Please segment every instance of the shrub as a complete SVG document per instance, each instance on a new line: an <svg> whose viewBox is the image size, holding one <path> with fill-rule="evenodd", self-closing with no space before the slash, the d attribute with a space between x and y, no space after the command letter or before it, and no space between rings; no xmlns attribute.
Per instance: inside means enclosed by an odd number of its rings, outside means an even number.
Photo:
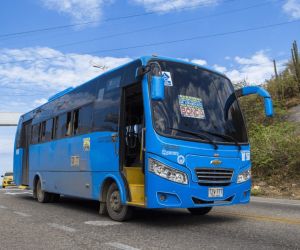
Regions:
<svg viewBox="0 0 300 250"><path fill-rule="evenodd" d="M267 178L273 175L281 175L281 177L293 176L300 173L300 137L295 134L296 128L294 124L287 122L281 122L266 126L258 124L252 126L249 132L251 147L253 170L254 175L263 178Z"/></svg>

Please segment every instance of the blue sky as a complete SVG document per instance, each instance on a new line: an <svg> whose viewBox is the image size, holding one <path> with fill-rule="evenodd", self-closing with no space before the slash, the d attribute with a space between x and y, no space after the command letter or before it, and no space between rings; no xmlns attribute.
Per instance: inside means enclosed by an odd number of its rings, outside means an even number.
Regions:
<svg viewBox="0 0 300 250"><path fill-rule="evenodd" d="M293 40L300 40L300 0L138 0L3 0L0 4L0 111L25 112L45 102L50 95L70 86L75 86L109 69L143 55L155 54L193 61L225 73L235 82L245 80L251 83L262 83L273 75L272 59L277 59L280 70L290 56L290 48ZM12 142L15 128L2 128L0 130L0 173L12 167ZM199 36L210 36L210 37L175 43L119 50L114 49L192 38ZM212 37L212 35L265 26L275 24L282 24L281 26L253 31ZM21 33L31 31L75 24L75 26L36 32ZM105 69L96 69L92 65L102 65Z"/></svg>

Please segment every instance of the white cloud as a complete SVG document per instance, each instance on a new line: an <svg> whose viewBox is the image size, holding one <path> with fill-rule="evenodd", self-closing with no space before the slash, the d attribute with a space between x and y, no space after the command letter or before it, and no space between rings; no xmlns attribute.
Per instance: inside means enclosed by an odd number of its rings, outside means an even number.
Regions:
<svg viewBox="0 0 300 250"><path fill-rule="evenodd" d="M13 169L13 155L14 139L16 131L16 127L0 127L0 172L0 176L4 174L5 172L12 171ZM1 180L3 178L0 178L0 182Z"/></svg>
<svg viewBox="0 0 300 250"><path fill-rule="evenodd" d="M215 64L213 67L215 70L221 73L225 73L227 70L227 68L226 67Z"/></svg>
<svg viewBox="0 0 300 250"><path fill-rule="evenodd" d="M230 69L222 68L226 71L222 71L234 82L239 82L244 80L249 83L257 84L261 84L265 82L265 80L270 79L274 74L273 60L267 55L265 51L259 51L250 57L242 57L236 56L233 61L238 65L234 69ZM284 60L277 62L278 66L278 70L281 71L285 62L287 62Z"/></svg>
<svg viewBox="0 0 300 250"><path fill-rule="evenodd" d="M14 135L12 134L2 135L4 134L0 133L1 134L0 145L0 154L11 154L13 153L14 141ZM2 130L4 130L3 128Z"/></svg>
<svg viewBox="0 0 300 250"><path fill-rule="evenodd" d="M190 8L204 6L211 6L215 5L220 1L218 0L188 0L190 1L184 0L130 0L137 4L142 6L148 11L163 12L167 12L175 10L182 8Z"/></svg>
<svg viewBox="0 0 300 250"><path fill-rule="evenodd" d="M299 19L300 17L300 0L287 0L285 4L284 3L283 8L284 12L285 12L294 19Z"/></svg>
<svg viewBox="0 0 300 250"><path fill-rule="evenodd" d="M203 66L207 65L207 61L202 59L194 59L190 61L193 63L198 64L202 66Z"/></svg>
<svg viewBox="0 0 300 250"><path fill-rule="evenodd" d="M102 9L104 4L112 1L106 0L40 0L45 7L51 10L53 10L70 17L73 23L82 23L93 22L97 23L101 19L102 15Z"/></svg>
<svg viewBox="0 0 300 250"><path fill-rule="evenodd" d="M47 101L47 99L45 98L41 98L34 101L34 103L38 106L39 106L46 103Z"/></svg>
<svg viewBox="0 0 300 250"><path fill-rule="evenodd" d="M0 98L0 110L21 111L37 106L44 102L47 97L70 86L75 86L83 83L108 70L128 62L132 59L125 57L121 58L107 57L99 57L86 54L77 54L73 53L65 54L57 50L45 47L38 47L36 48L10 49L0 49L0 89L2 94L7 92L8 96ZM103 66L101 69L93 67L93 65ZM9 94L14 97L10 99ZM31 61L21 61L27 59ZM49 58L48 60L43 58Z"/></svg>
<svg viewBox="0 0 300 250"><path fill-rule="evenodd" d="M207 65L207 61L203 59L196 59L182 58L178 58L176 59L184 61L189 62L203 66Z"/></svg>

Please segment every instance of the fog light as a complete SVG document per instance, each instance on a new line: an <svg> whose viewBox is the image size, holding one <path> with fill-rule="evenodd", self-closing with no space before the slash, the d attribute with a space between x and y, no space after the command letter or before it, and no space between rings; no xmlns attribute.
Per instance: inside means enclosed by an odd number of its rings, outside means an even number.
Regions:
<svg viewBox="0 0 300 250"><path fill-rule="evenodd" d="M167 200L166 199L166 195L161 194L160 196L160 200L163 201Z"/></svg>

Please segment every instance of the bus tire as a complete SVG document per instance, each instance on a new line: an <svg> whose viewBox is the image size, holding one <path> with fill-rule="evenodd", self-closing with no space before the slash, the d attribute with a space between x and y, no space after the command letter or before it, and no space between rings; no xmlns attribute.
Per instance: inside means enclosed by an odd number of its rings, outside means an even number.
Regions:
<svg viewBox="0 0 300 250"><path fill-rule="evenodd" d="M51 193L51 202L59 202L60 198L60 194Z"/></svg>
<svg viewBox="0 0 300 250"><path fill-rule="evenodd" d="M41 186L41 182L39 178L36 184L36 193L38 202L43 203L49 203L47 202L51 201L51 194L42 190Z"/></svg>
<svg viewBox="0 0 300 250"><path fill-rule="evenodd" d="M188 208L188 211L193 215L205 215L211 211L212 209L212 207L202 207L198 208Z"/></svg>
<svg viewBox="0 0 300 250"><path fill-rule="evenodd" d="M132 208L128 206L122 204L120 193L120 192L116 184L117 183L112 183L109 188L107 193L106 202L107 212L111 219L117 221L124 221L130 219L132 216Z"/></svg>
<svg viewBox="0 0 300 250"><path fill-rule="evenodd" d="M102 215L107 215L107 207L105 202L100 202L99 207L99 214Z"/></svg>

